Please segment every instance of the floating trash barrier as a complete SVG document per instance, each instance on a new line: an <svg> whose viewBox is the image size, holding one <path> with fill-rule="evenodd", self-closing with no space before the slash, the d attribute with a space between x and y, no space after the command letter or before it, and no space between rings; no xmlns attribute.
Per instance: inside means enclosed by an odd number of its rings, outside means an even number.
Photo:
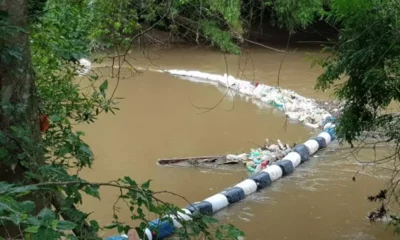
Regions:
<svg viewBox="0 0 400 240"><path fill-rule="evenodd" d="M211 84L215 86L220 85L233 90L236 92L245 96L257 99L264 103L274 107L284 112L289 119L302 122L307 126L314 128L316 128L324 126L324 120L331 116L331 114L320 106L315 100L304 97L290 90L274 87L259 83L254 83L249 81L237 79L231 75L223 74L225 75L211 74L198 71L174 70L160 70L160 72L164 72L193 81Z"/></svg>
<svg viewBox="0 0 400 240"><path fill-rule="evenodd" d="M248 153L244 153L237 155L229 154L225 156L208 156L195 158L177 159L169 159L159 160L159 164L176 162L193 161L196 163L203 162L228 161L245 163L247 170L253 173L249 178L210 197L200 202L193 203L182 209L182 213L167 216L172 220L157 219L149 223L148 228L145 229L145 239L151 240L158 239L162 239L173 234L175 230L182 227L182 222L192 220L191 215L197 212L204 215L210 215L230 205L240 201L250 194L268 187L275 181L294 172L295 168L309 160L311 156L321 149L326 147L329 143L335 139L335 119L326 111L318 106L314 100L303 97L291 91L265 85L237 79L231 76L204 73L197 71L173 70L162 71L178 76L182 76L188 79L194 78L206 80L200 82L208 82L214 85L218 84L228 88L232 89L241 94L255 98L263 102L271 105L285 112L289 119L301 121L306 125L313 128L323 127L323 131L315 137L310 139L304 143L296 145L291 149L287 144L283 144L278 140L278 144L270 144L267 138L265 146L258 149L253 149ZM127 240L127 235L121 235L108 238L105 240Z"/></svg>
<svg viewBox="0 0 400 240"><path fill-rule="evenodd" d="M323 131L318 136L307 141L303 144L297 145L291 149L284 149L289 151L283 159L275 162L270 165L266 165L264 169L252 175L247 179L208 198L200 202L193 203L182 209L183 213L178 213L178 216L169 216L173 221L163 220L155 220L151 222L145 232L147 240L162 239L173 234L175 230L182 227L181 222L192 220L190 216L196 212L205 215L210 215L230 205L240 201L250 194L268 187L275 181L294 172L295 168L309 160L311 156L321 149L326 147L335 137L335 125L331 122L335 120L331 117L326 124ZM263 154L259 151L252 151L252 153L245 156L248 158L258 159ZM125 240L128 238L124 235L107 238L106 240Z"/></svg>

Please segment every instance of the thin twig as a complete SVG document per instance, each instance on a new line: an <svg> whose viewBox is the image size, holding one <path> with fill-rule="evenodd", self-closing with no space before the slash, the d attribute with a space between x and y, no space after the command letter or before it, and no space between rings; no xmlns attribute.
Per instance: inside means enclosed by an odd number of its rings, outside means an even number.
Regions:
<svg viewBox="0 0 400 240"><path fill-rule="evenodd" d="M290 42L291 36L291 32L289 32L288 37L287 43L286 46L284 53L280 62L279 71L278 69L277 83L278 88L280 85L280 76L281 70L283 63L284 60L287 53Z"/></svg>
<svg viewBox="0 0 400 240"><path fill-rule="evenodd" d="M284 53L285 51L275 48L262 44L258 42L253 41L248 39L243 39L244 41L260 46L274 51Z"/></svg>

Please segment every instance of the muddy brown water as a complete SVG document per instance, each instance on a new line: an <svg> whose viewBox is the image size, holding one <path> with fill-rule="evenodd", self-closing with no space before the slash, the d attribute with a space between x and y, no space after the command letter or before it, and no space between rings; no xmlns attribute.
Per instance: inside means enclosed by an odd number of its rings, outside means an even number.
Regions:
<svg viewBox="0 0 400 240"><path fill-rule="evenodd" d="M284 114L270 108L260 108L249 99L227 96L215 109L204 114L198 114L205 110L194 107L213 107L223 96L224 90L208 85L192 83L163 73L147 72L139 76L120 80L116 95L125 98L119 102L120 109L115 116L110 114L103 116L93 125L79 127L87 133L85 139L91 145L96 157L93 169L80 173L90 181L103 182L128 176L141 183L151 178L154 190L168 190L184 196L191 202L199 201L241 181L248 176L244 169L237 170L165 167L155 165L158 158L192 156L247 152L256 143L261 145L266 137L272 140L280 139L291 143L302 142L317 133L299 123L285 123ZM223 222L233 224L245 232L249 240L277 239L392 239L392 231L381 223L371 224L365 218L367 213L376 206L366 201L366 196L375 193L384 186L385 180L365 170L359 174L356 183L350 180L361 167L356 161L345 159L343 151L326 151L297 168L291 176L276 181L271 187L249 196L244 200L218 212L215 216ZM190 48L186 46L166 49L150 49L151 68L196 70L223 74L226 70L224 55L211 49ZM315 49L302 49L286 55L281 71L280 86L293 90L305 96L320 99L330 99L330 93L314 92L313 86L322 69L310 68L308 53L317 54ZM254 47L246 57L226 56L229 74L236 75L239 68L246 66L239 77L275 86L282 54ZM91 198L85 198L84 210L93 211L92 217L104 224L111 222L113 213L111 209L117 194L115 190L103 189L101 201ZM146 67L150 61L137 52L133 52L136 66ZM167 195L161 197L182 207L187 205L183 199ZM130 222L128 213L121 210L120 220ZM116 80L110 80L110 89L115 86ZM104 236L117 233L105 231Z"/></svg>

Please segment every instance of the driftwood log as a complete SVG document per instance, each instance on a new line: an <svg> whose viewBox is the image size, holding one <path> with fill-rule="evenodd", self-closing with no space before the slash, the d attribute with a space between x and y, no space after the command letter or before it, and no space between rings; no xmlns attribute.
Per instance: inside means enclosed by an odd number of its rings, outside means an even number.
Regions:
<svg viewBox="0 0 400 240"><path fill-rule="evenodd" d="M226 155L217 155L215 156L200 156L196 157L176 158L168 158L160 159L156 162L160 165L168 165L187 166L212 166L224 164L239 163L236 161L228 161L226 157Z"/></svg>
<svg viewBox="0 0 400 240"><path fill-rule="evenodd" d="M243 154L235 155L231 154L225 155L203 156L194 157L166 158L160 159L156 162L160 165L167 166L198 167L210 167L214 168L219 167L226 165L233 165L241 163L244 164L251 160L246 158L248 157L242 155L247 153L241 153ZM270 164L276 161L281 159L291 151L288 144L284 144L278 139L276 144L270 144L270 140L266 138L264 146L260 146L259 151L266 151L270 153L269 156L264 156L262 160L267 160Z"/></svg>

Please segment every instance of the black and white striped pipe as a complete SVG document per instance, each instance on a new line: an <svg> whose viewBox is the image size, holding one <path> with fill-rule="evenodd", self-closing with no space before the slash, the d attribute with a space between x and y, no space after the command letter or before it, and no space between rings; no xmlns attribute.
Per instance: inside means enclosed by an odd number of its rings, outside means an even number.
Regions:
<svg viewBox="0 0 400 240"><path fill-rule="evenodd" d="M259 172L251 176L247 179L208 198L200 202L193 203L183 209L183 213L177 213L177 215L169 215L173 222L167 220L161 221L157 220L151 221L149 228L145 229L146 239L151 240L158 239L162 239L174 233L175 229L181 228L182 224L179 222L192 220L191 215L197 211L204 215L210 215L230 205L242 200L247 196L257 191L267 187L280 178L292 173L296 167L305 162L320 149L325 147L335 138L334 128L334 124L328 122L325 126L323 131L316 137L294 147L290 153L286 155L283 159L278 161ZM120 235L121 238L110 238L107 240L118 240L127 239Z"/></svg>

